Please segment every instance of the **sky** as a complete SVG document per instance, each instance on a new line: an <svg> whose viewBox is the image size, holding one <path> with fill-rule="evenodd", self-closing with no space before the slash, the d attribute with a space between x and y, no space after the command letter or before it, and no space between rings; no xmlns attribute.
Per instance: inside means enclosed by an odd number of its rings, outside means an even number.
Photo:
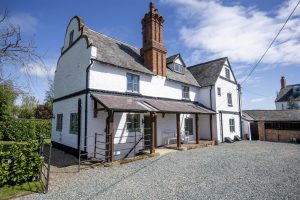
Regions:
<svg viewBox="0 0 300 200"><path fill-rule="evenodd" d="M299 0L270 0L266 1L254 0L154 0L155 6L165 19L163 41L168 51L167 56L180 52L185 62L189 66L226 56L229 60L238 82L242 82L250 70L259 59L273 39ZM25 78L25 69L15 68L15 74L19 75L17 80L20 85L29 85L29 92L42 102L48 87L48 81L53 79L57 61L59 57L67 24L73 16L78 15L84 19L85 25L93 29L138 47L142 46L141 25L141 19L149 8L149 0L117 0L103 1L91 0L87 1L71 0L29 0L25 1L9 0L2 0L0 8L7 8L10 22L20 26L25 41L34 40L36 47L36 51L42 56L47 67L46 71L33 63L27 73L31 74L31 79ZM300 83L300 9L299 6L274 45L246 82L242 84L242 103L243 109L275 109L276 92L280 89L280 76L285 76L288 84L295 84Z"/></svg>

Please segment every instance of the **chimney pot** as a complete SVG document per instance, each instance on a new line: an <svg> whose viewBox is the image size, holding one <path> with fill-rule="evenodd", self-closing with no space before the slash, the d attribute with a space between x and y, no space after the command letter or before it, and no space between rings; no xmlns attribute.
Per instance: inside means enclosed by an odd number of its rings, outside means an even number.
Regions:
<svg viewBox="0 0 300 200"><path fill-rule="evenodd" d="M281 89L285 88L286 86L286 80L284 76L282 76L281 79Z"/></svg>

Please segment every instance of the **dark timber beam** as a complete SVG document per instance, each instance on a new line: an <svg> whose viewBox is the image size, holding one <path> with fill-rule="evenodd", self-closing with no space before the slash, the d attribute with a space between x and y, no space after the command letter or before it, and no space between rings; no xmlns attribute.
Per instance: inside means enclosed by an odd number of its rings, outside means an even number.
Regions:
<svg viewBox="0 0 300 200"><path fill-rule="evenodd" d="M210 135L212 141L213 139L212 126L212 114L210 114Z"/></svg>
<svg viewBox="0 0 300 200"><path fill-rule="evenodd" d="M108 116L106 122L106 135L107 133L106 141L107 145L106 149L109 163L114 161L114 139L113 122L114 115L113 111L109 110L108 112Z"/></svg>
<svg viewBox="0 0 300 200"><path fill-rule="evenodd" d="M150 151L151 155L153 153L155 153L155 115L152 111L150 114L151 126L151 130L150 145Z"/></svg>
<svg viewBox="0 0 300 200"><path fill-rule="evenodd" d="M176 123L177 137L177 146L178 148L181 147L181 141L180 126L180 113L176 113Z"/></svg>
<svg viewBox="0 0 300 200"><path fill-rule="evenodd" d="M198 114L195 114L196 126L196 144L199 144L199 132L198 119L199 119Z"/></svg>

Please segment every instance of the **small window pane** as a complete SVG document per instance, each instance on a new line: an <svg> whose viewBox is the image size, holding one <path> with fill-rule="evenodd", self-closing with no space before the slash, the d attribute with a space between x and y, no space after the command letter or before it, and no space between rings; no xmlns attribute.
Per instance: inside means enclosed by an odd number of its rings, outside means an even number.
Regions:
<svg viewBox="0 0 300 200"><path fill-rule="evenodd" d="M227 67L225 70L226 75L225 73L227 79L230 79L230 71Z"/></svg>
<svg viewBox="0 0 300 200"><path fill-rule="evenodd" d="M127 74L127 91L132 92L137 92L138 94L139 90L139 76L131 74Z"/></svg>
<svg viewBox="0 0 300 200"><path fill-rule="evenodd" d="M57 114L56 130L57 131L62 131L62 124L63 118L63 114Z"/></svg>
<svg viewBox="0 0 300 200"><path fill-rule="evenodd" d="M140 131L140 115L138 114L127 114L126 120L127 130L132 132L136 131Z"/></svg>
<svg viewBox="0 0 300 200"><path fill-rule="evenodd" d="M227 93L228 106L232 106L232 94L231 93Z"/></svg>
<svg viewBox="0 0 300 200"><path fill-rule="evenodd" d="M221 88L217 88L217 92L220 97L221 95Z"/></svg>
<svg viewBox="0 0 300 200"><path fill-rule="evenodd" d="M229 122L230 132L235 132L235 120L233 119L229 119Z"/></svg>
<svg viewBox="0 0 300 200"><path fill-rule="evenodd" d="M74 30L73 32L73 29L70 33L69 38L69 47L73 42Z"/></svg>
<svg viewBox="0 0 300 200"><path fill-rule="evenodd" d="M182 86L182 98L185 99L189 99L189 87L185 86Z"/></svg>
<svg viewBox="0 0 300 200"><path fill-rule="evenodd" d="M77 134L78 132L78 114L76 113L71 113L70 116L70 133L72 133Z"/></svg>

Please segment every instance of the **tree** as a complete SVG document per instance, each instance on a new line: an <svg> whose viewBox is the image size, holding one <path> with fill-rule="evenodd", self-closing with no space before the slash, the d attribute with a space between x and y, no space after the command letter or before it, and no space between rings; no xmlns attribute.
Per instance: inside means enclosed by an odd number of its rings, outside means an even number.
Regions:
<svg viewBox="0 0 300 200"><path fill-rule="evenodd" d="M29 119L34 117L35 115L35 111L37 107L38 103L38 101L34 96L24 95L23 94L22 101L22 105L21 103L19 118L24 118Z"/></svg>
<svg viewBox="0 0 300 200"><path fill-rule="evenodd" d="M48 106L50 111L52 112L53 108L54 92L54 85L53 81L50 80L48 86L49 87L47 91L46 92L45 97L45 101L47 105Z"/></svg>
<svg viewBox="0 0 300 200"><path fill-rule="evenodd" d="M296 102L294 97L290 97L287 104L287 109L298 109L299 107L297 103L298 102Z"/></svg>
<svg viewBox="0 0 300 200"><path fill-rule="evenodd" d="M39 64L40 66L44 67L44 64L40 56L35 53L35 48L33 41L25 42L22 37L20 27L16 25L10 23L8 17L8 13L6 10L3 15L0 12L0 83L11 78L10 75L6 75L4 71L4 66L9 67L14 66L24 68L27 73L30 69L33 63Z"/></svg>
<svg viewBox="0 0 300 200"><path fill-rule="evenodd" d="M5 81L1 83L0 84L0 121L7 120L14 116L13 115L15 109L14 102L16 98L18 95L18 93L14 88L12 81Z"/></svg>

